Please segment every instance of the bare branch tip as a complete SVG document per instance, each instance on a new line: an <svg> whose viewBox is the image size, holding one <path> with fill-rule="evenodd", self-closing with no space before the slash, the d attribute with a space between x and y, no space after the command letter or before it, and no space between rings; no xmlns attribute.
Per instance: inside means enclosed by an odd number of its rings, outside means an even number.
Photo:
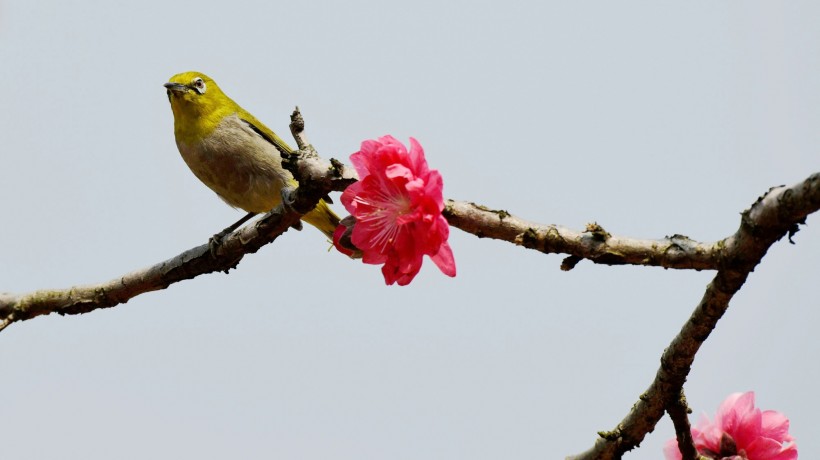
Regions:
<svg viewBox="0 0 820 460"><path fill-rule="evenodd" d="M293 111L291 115L291 118L292 120L296 118L302 118L301 111L300 113L300 109L297 104L297 106L295 106Z"/></svg>
<svg viewBox="0 0 820 460"><path fill-rule="evenodd" d="M329 163L330 161L331 167L331 171L334 177L342 177L345 167L344 163L339 160L335 158L330 158Z"/></svg>

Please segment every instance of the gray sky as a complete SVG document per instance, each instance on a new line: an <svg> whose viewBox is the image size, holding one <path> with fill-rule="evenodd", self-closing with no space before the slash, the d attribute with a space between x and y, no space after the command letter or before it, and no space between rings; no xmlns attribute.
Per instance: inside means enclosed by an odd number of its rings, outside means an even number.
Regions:
<svg viewBox="0 0 820 460"><path fill-rule="evenodd" d="M229 2L40 2L0 0L0 204L2 208L0 290L17 292L104 281L194 247L239 217L189 172L176 150L163 82L179 71L200 70L215 78L225 92L280 134L286 134L289 113L298 103L307 119L309 136L322 155L346 160L362 140L386 134L417 138L444 179L446 196L504 209L530 220L579 228L594 220L614 234L652 239L678 233L709 242L736 231L740 212L771 186L795 182L820 169L820 31L818 2L479 2ZM285 235L229 273L199 277L108 310L75 317L49 316L13 325L0 335L3 459L277 458L298 459L441 459L562 458L590 447L598 430L612 429L654 377L660 354L691 312L713 274L639 267L605 267L583 262L571 273L558 270L562 256L548 256L453 230L451 240L459 271L455 279L446 278L428 261L410 287L384 286L380 271L329 252L321 233L311 228ZM775 244L698 356L686 388L695 413L710 412L731 392L756 390L759 406L789 415L802 458L820 458L818 321L820 229L815 215L794 240ZM674 433L666 418L629 459L662 459L661 445Z"/></svg>

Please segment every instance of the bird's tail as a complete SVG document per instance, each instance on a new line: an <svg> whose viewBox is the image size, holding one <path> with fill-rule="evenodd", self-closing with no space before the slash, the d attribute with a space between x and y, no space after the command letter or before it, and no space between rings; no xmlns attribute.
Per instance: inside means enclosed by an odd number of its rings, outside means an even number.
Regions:
<svg viewBox="0 0 820 460"><path fill-rule="evenodd" d="M340 218L336 215L324 200L320 200L316 207L310 212L306 214L301 219L322 231L332 242L333 234L340 222Z"/></svg>

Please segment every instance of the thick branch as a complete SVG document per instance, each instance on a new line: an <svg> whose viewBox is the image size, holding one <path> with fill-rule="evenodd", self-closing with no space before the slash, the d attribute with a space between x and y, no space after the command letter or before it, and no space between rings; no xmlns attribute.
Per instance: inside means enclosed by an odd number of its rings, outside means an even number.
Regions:
<svg viewBox="0 0 820 460"><path fill-rule="evenodd" d="M742 214L741 225L737 232L726 240L721 268L708 286L700 303L661 357L661 365L653 382L626 416L614 429L598 439L592 449L569 459L578 460L603 460L620 459L624 453L639 445L647 433L652 431L671 401L679 396L697 352L728 308L730 299L741 288L749 274L761 260L773 243L787 235L791 237L797 230L797 224L804 223L807 215L820 209L820 173L816 173L802 182L790 187L777 187L770 190Z"/></svg>

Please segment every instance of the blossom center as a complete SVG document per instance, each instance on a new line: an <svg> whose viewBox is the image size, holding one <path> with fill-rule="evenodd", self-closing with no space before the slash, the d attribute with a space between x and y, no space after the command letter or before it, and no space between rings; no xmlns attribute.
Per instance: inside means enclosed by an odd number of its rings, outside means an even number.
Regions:
<svg viewBox="0 0 820 460"><path fill-rule="evenodd" d="M403 217L411 213L411 199L404 193L389 194L380 189L371 195L363 196L356 196L355 201L367 207L368 211L359 216L358 219L371 225L378 229L372 241L373 245L382 253L394 243L403 225L408 221Z"/></svg>

